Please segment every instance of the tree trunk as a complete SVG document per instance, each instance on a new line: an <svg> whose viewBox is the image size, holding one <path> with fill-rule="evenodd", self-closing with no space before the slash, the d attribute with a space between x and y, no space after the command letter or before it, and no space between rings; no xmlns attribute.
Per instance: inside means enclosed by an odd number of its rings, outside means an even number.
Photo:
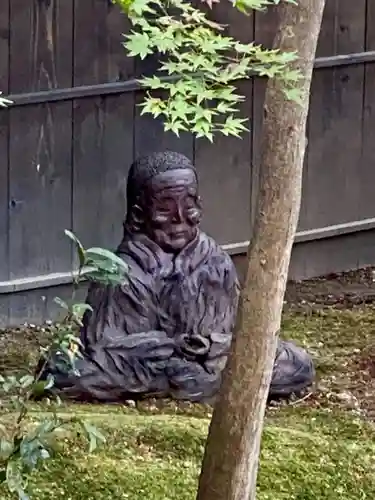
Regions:
<svg viewBox="0 0 375 500"><path fill-rule="evenodd" d="M253 236L248 251L248 261L246 277L240 300L236 327L231 351L223 377L223 381L211 422L200 479L197 500L253 500L256 496L256 483L261 437L267 398L272 374L291 252L298 221L301 196L306 127L313 66L325 0L298 0L298 5L284 3L279 6L280 20L274 46L282 51L296 51L300 57L294 66L301 71L303 78L299 84L302 90L302 104L285 99L280 82L273 80L269 81L266 92L262 133L263 137L259 189Z"/></svg>

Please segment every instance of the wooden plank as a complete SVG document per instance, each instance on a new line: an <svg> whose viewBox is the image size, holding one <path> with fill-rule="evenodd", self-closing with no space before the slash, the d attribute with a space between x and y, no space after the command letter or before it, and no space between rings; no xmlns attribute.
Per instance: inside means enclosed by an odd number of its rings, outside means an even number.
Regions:
<svg viewBox="0 0 375 500"><path fill-rule="evenodd" d="M335 37L331 35L335 33L337 21L338 5L339 2L336 0L327 0L325 6L323 18L319 37L316 55L318 57L322 57L331 56L337 53L336 42Z"/></svg>
<svg viewBox="0 0 375 500"><path fill-rule="evenodd" d="M111 96L90 98L74 101L74 125L73 166L74 170L73 187L73 230L86 246L97 245L111 248L118 243L122 233L122 224L125 213L125 183L127 171L133 159L133 138L134 94L130 92ZM122 35L128 28L128 21L119 10L108 2L93 0L89 2L82 2L78 0L75 4L75 20L74 85L94 85L105 82L131 78L134 74L134 60L126 57L125 50L121 47Z"/></svg>
<svg viewBox="0 0 375 500"><path fill-rule="evenodd" d="M9 297L10 307L10 314L8 324L9 327L16 327L26 323L38 325L42 324L46 318L46 302L45 291L41 290L33 290L26 292L21 292L13 294Z"/></svg>
<svg viewBox="0 0 375 500"><path fill-rule="evenodd" d="M365 66L365 83L363 93L363 143L362 158L359 167L358 175L361 180L360 217L375 216L375 199L374 195L375 175L375 150L374 146L375 142L375 89L374 85L375 75L375 63L370 63ZM375 29L374 25L375 7L375 3L370 0L367 4L367 19L366 42L366 49L371 50L375 49Z"/></svg>
<svg viewBox="0 0 375 500"><path fill-rule="evenodd" d="M1 153L0 158L0 262L2 263L0 267L0 281L9 278L8 245L8 126L9 112L3 108L0 108L0 149ZM9 70L8 66L9 60L9 5L8 0L4 0L0 5L0 89L5 95L8 94L9 74Z"/></svg>
<svg viewBox="0 0 375 500"><path fill-rule="evenodd" d="M336 191L337 183L350 192L349 197L357 208L359 202L358 181L353 174L359 160L360 148L361 90L363 71L361 67L344 67L337 70L315 70L313 84L310 113L308 122L309 140L305 161L302 202L299 224L299 230L306 230L356 219L359 212L347 213L351 202L346 206L345 196L341 198L340 206L331 212L332 192ZM317 53L318 58L341 54L363 51L365 0L355 4L349 0L327 0ZM260 153L260 142L265 82L257 79L254 88L254 162L257 166ZM269 47L274 35L277 18L274 10L270 9L269 13L256 15L255 39ZM346 168L348 162L351 166L351 177L349 181ZM324 138L328 128L331 137ZM341 152L341 158L336 157L336 152ZM331 141L334 135L335 146ZM318 196L322 196L322 204ZM353 203L349 209L353 211ZM342 101L345 97L345 107ZM349 145L347 140L351 137ZM308 155L313 155L311 160Z"/></svg>
<svg viewBox="0 0 375 500"><path fill-rule="evenodd" d="M72 48L71 44L72 34L71 28L72 10L72 0L50 0L49 2L36 0L11 0L11 60L10 75L11 81L10 92L17 93L45 90L54 88L71 86L71 56Z"/></svg>
<svg viewBox="0 0 375 500"><path fill-rule="evenodd" d="M354 2L351 0L341 0L338 2L338 9L336 35L337 54L348 54L365 50L366 26L366 5L369 0L357 0Z"/></svg>
<svg viewBox="0 0 375 500"><path fill-rule="evenodd" d="M366 7L366 0L360 0L353 2L353 0L327 0L324 13L317 51L317 57L351 54L352 53L363 51L364 33L364 22Z"/></svg>
<svg viewBox="0 0 375 500"><path fill-rule="evenodd" d="M9 41L10 31L9 8L9 4L10 0L3 0L0 4L0 89L4 94L8 94L9 72Z"/></svg>
<svg viewBox="0 0 375 500"><path fill-rule="evenodd" d="M215 136L214 145L203 139L196 140L195 161L200 178L201 193L204 206L204 219L202 223L202 228L215 238L221 244L228 244L250 239L250 212L251 162L252 146L251 133L246 133L241 140L233 137ZM244 42L253 41L254 37L252 16L245 16L233 8L227 6L225 2L221 2L213 11L213 18L223 24L228 25L228 33ZM248 125L251 129L252 105L252 94L253 88L252 81L240 84L239 92L246 96L246 101L241 104L242 116L250 118Z"/></svg>
<svg viewBox="0 0 375 500"><path fill-rule="evenodd" d="M57 103L53 105L43 105L24 108L11 108L10 113L10 244L11 263L10 278L30 276L48 271L56 272L69 270L71 264L66 245L62 245L63 230L69 225L70 217L71 103ZM53 88L72 84L72 58L72 0L54 0L50 2L30 1L26 7L22 0L12 0L10 16L11 31L10 44L11 57L10 74L10 90L18 92ZM30 52L24 49L30 46Z"/></svg>
<svg viewBox="0 0 375 500"><path fill-rule="evenodd" d="M251 212L251 137L251 133L245 133L242 140L232 137L215 137L214 145L203 139L196 141L195 163L198 171L200 182L200 188L204 209L204 215L202 223L202 228L222 245L240 242L250 238ZM241 107L243 117L249 116L249 126L251 126L251 103L252 81L245 85L241 85L239 91L248 98Z"/></svg>
<svg viewBox="0 0 375 500"><path fill-rule="evenodd" d="M65 301L69 301L72 296L72 285L60 285L45 289L31 290L16 293L12 298L13 302L12 313L10 319L5 321L0 314L0 328L11 327L16 327L28 323L40 325L48 320L57 321L62 320L63 312L53 300L57 296ZM87 293L87 287L85 283L78 291L76 295L77 301L84 301ZM7 297L0 294L0 311L1 311Z"/></svg>
<svg viewBox="0 0 375 500"><path fill-rule="evenodd" d="M311 241L304 243L297 243L293 247L288 279L298 281L326 275L331 273L347 271L375 264L375 256L373 250L375 243L375 231L371 230L317 241ZM233 257L240 279L243 279L246 269L246 254Z"/></svg>
<svg viewBox="0 0 375 500"><path fill-rule="evenodd" d="M0 281L9 279L9 239L8 222L9 214L8 205L9 201L8 197L9 181L9 144L8 140L9 120L9 111L7 110L0 109L0 149L1 153L0 158L0 263ZM9 312L8 307L8 301L4 299L0 303L0 324L7 321Z"/></svg>
<svg viewBox="0 0 375 500"><path fill-rule="evenodd" d="M129 28L129 24L125 15L121 13L118 7L110 2L102 0L75 0L74 11L74 38L75 42L74 53L74 85L78 86L120 81L129 79L134 76L134 61L126 57L126 50L122 47L123 35Z"/></svg>
<svg viewBox="0 0 375 500"><path fill-rule="evenodd" d="M1 107L0 112L0 149L1 153L0 158L0 260L1 264L0 269L0 281L5 280L9 278L9 266L8 247L9 243L8 224L8 183L9 165L8 161L9 155L8 131L9 123L9 112ZM4 94L8 94L9 86L9 35L10 31L9 14L9 4L10 0L3 0L0 4L0 89ZM7 296L0 301L0 324L7 323L9 316L9 301Z"/></svg>
<svg viewBox="0 0 375 500"><path fill-rule="evenodd" d="M316 228L343 224L362 219L359 209L361 194L361 181L358 171L360 165L361 145L363 68L360 66L344 67L328 69L319 69L314 72L310 104L307 165L305 169L303 199L299 229L311 230ZM338 2L327 1L317 55L320 57L364 51L365 19L365 1L361 0L354 9L353 2L346 0ZM328 272L353 268L358 263L359 247L355 256L355 242L360 240L354 237L347 239L343 237L296 245L293 254L290 273L293 278L300 279ZM351 245L339 251L339 245L346 245L347 240Z"/></svg>
<svg viewBox="0 0 375 500"><path fill-rule="evenodd" d="M375 259L373 250L375 243L375 231L372 230L323 240L297 244L293 247L291 263L289 274L289 279L300 280L326 275L332 273L347 271L356 269L367 266L374 265Z"/></svg>
<svg viewBox="0 0 375 500"><path fill-rule="evenodd" d="M10 216L9 221L10 279L28 277L45 273L68 271L71 267L71 250L63 232L71 223L71 167L72 105L68 102L57 103L24 107L10 109L10 138L9 155L10 169L9 180ZM72 0L52 0L48 2L30 1L12 0L10 21L12 27L10 45L11 56L10 77L10 89L14 92L27 92L68 86L72 85ZM15 294L10 297L10 320L22 315L25 308L29 308L31 318L43 317L44 305L40 291L33 294Z"/></svg>
<svg viewBox="0 0 375 500"><path fill-rule="evenodd" d="M321 69L316 72L313 79L310 110L309 133L309 153L307 175L308 190L305 194L306 212L306 229L338 224L361 219L362 215L359 209L362 192L362 181L358 173L361 162L362 139L361 135L362 121L363 80L364 72L362 66L333 69ZM346 0L340 3L335 31L331 33L339 53L351 50L364 50L365 26L365 0L359 0L354 10L351 2Z"/></svg>
<svg viewBox="0 0 375 500"><path fill-rule="evenodd" d="M366 50L375 50L375 29L373 19L374 21L375 11L375 4L372 0L367 0L367 12L366 27L367 27L366 34Z"/></svg>
<svg viewBox="0 0 375 500"><path fill-rule="evenodd" d="M52 106L42 105L31 108L16 108L10 110L10 278L21 278L51 272L59 272L69 270L71 265L69 250L63 233L65 228L70 227L71 209L71 105L67 103L56 103Z"/></svg>
<svg viewBox="0 0 375 500"><path fill-rule="evenodd" d="M75 110L74 135L74 171L73 194L73 230L86 246L91 245L108 247L112 248L118 243L122 233L122 223L124 218L126 204L125 193L127 171L133 159L133 96L129 94L115 96L108 96L99 103L94 99L88 99L80 102Z"/></svg>
<svg viewBox="0 0 375 500"><path fill-rule="evenodd" d="M254 15L254 37L255 43L260 44L267 48L271 48L275 36L278 23L278 9L274 6L270 6L264 11L257 11Z"/></svg>

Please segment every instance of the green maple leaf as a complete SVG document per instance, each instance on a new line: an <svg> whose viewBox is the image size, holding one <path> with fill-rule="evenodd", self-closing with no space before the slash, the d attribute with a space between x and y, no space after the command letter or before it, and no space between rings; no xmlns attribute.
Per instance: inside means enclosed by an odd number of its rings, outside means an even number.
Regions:
<svg viewBox="0 0 375 500"><path fill-rule="evenodd" d="M118 3L127 14L135 15L140 17L146 13L151 13L155 11L149 4L155 4L160 6L161 4L160 0L113 0L113 3Z"/></svg>
<svg viewBox="0 0 375 500"><path fill-rule="evenodd" d="M143 60L149 55L153 53L153 49L151 41L149 37L146 33L134 33L134 31L132 35L127 36L128 42L125 42L124 45L129 52L129 56L133 57L138 56Z"/></svg>
<svg viewBox="0 0 375 500"><path fill-rule="evenodd" d="M297 88L285 88L284 87L283 92L287 99L288 99L297 103L298 104L302 105L302 101L303 95L301 89Z"/></svg>

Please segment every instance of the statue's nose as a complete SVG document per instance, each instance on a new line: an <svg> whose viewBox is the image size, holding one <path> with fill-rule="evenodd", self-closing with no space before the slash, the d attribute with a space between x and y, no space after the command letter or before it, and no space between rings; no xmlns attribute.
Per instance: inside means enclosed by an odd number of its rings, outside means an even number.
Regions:
<svg viewBox="0 0 375 500"><path fill-rule="evenodd" d="M174 213L173 222L179 223L183 222L184 218L183 214L183 210L182 207L176 207L176 209Z"/></svg>

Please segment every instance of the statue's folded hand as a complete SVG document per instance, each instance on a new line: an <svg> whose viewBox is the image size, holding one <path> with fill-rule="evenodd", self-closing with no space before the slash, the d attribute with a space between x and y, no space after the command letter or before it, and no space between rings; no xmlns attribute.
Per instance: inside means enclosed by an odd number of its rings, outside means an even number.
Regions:
<svg viewBox="0 0 375 500"><path fill-rule="evenodd" d="M203 336L198 334L182 334L176 338L176 351L183 357L189 360L193 361L200 357L206 356L210 349L211 345L209 338Z"/></svg>

